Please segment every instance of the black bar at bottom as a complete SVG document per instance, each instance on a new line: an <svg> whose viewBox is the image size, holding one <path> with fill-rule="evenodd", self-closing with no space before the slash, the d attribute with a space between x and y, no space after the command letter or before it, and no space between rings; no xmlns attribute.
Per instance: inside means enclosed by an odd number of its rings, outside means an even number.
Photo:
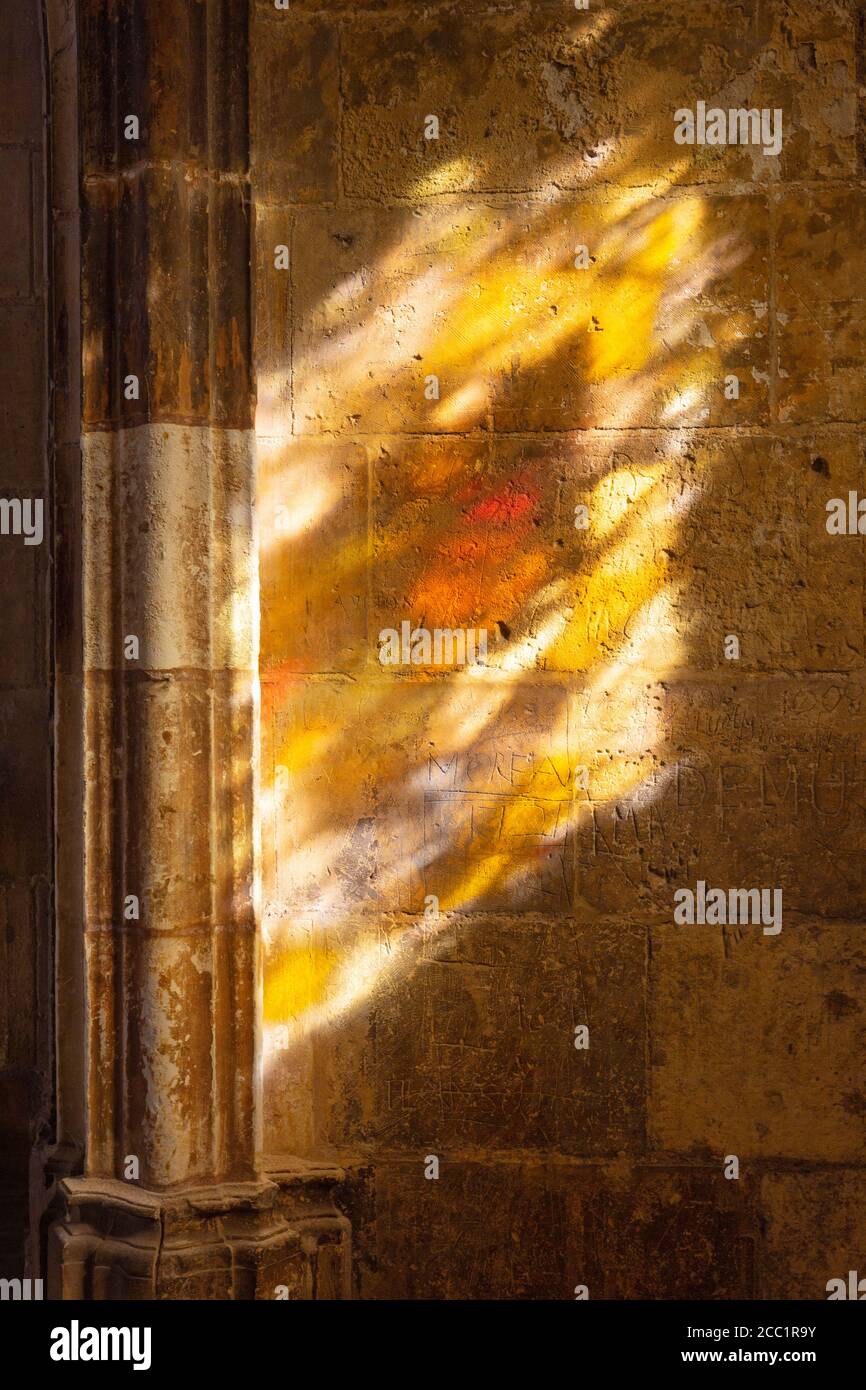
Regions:
<svg viewBox="0 0 866 1390"><path fill-rule="evenodd" d="M815 1371L857 1373L866 1326L866 1312L840 1302L498 1302L190 1303L174 1302L74 1303L0 1302L0 1327L7 1371L32 1372L60 1382L76 1375L116 1374L219 1376L222 1386L238 1375L239 1390L256 1390L278 1377L354 1375L388 1390L395 1381L418 1382L425 1390L436 1385L437 1376L462 1379L474 1369L488 1382L494 1372L514 1378L526 1368L535 1380L623 1372L649 1373L716 1365L775 1368L797 1365Z"/></svg>

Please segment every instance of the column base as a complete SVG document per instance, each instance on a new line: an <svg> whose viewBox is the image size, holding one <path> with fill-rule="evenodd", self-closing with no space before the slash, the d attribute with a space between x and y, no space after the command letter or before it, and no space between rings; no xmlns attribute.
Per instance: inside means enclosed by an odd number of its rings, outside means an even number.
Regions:
<svg viewBox="0 0 866 1390"><path fill-rule="evenodd" d="M62 1214L48 1232L47 1298L63 1300L253 1300L257 1299L340 1300L351 1298L351 1225L334 1204L334 1189L344 1176L340 1170L299 1166L249 1182L226 1182L155 1193L116 1179L65 1178L57 1185Z"/></svg>

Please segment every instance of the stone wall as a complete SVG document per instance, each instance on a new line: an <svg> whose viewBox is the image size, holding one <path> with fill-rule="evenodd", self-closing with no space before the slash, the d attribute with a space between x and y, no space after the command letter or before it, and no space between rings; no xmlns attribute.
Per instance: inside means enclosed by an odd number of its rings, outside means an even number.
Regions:
<svg viewBox="0 0 866 1390"><path fill-rule="evenodd" d="M866 809L863 537L828 533L826 503L863 487L865 211L862 153L862 7L853 0L747 0L726 6L649 0L408 6L254 2L250 54L260 586L264 1151L344 1164L361 1297L569 1297L583 1284L591 1297L823 1297L827 1280L862 1264L866 1095L862 1086ZM675 924L673 893L697 885L782 890L783 928ZM380 663L380 633L415 627L486 630L490 654L482 671ZM782 112L782 147L677 144L674 111L699 104Z"/></svg>

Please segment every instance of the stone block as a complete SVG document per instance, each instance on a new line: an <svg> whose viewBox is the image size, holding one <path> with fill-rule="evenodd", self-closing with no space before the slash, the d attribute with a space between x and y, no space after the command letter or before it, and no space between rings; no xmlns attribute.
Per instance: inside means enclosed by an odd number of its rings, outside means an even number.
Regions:
<svg viewBox="0 0 866 1390"><path fill-rule="evenodd" d="M578 911L644 913L672 923L675 890L704 880L708 886L781 888L784 912L860 921L866 907L866 878L860 868L864 807L862 747L866 709L862 676L814 676L789 679L666 682L645 690L633 721L652 733L652 751L615 757L610 742L617 732L585 724L581 697L577 697L576 739L592 741L598 751L588 776L588 793L577 796Z"/></svg>
<svg viewBox="0 0 866 1390"><path fill-rule="evenodd" d="M863 286L866 281L866 198L858 187L817 190L807 198L790 193L779 199L777 211L777 287L779 412L781 421L794 423L855 422L863 421L863 383L866 370L866 334L863 327Z"/></svg>
<svg viewBox="0 0 866 1390"><path fill-rule="evenodd" d="M43 138L43 94L40 79L43 47L42 16L36 7L9 6L0 15L0 51L3 55L3 74L4 84L3 113L0 119L0 144L30 143L40 145Z"/></svg>
<svg viewBox="0 0 866 1390"><path fill-rule="evenodd" d="M783 929L777 937L763 936L760 926L719 928L705 925L653 927L649 972L649 1032L650 1038L649 1137L652 1147L676 1153L712 1154L719 1164L726 1154L738 1155L744 1168L751 1158L857 1163L866 1139L866 1095L857 1074L866 1036L861 991L866 968L863 926L783 916Z"/></svg>
<svg viewBox="0 0 866 1390"><path fill-rule="evenodd" d="M83 435L83 487L91 540L84 556L84 585L94 601L89 604L84 633L85 668L136 671L251 669L253 662L252 578L253 572L252 432L168 424L150 424L117 431L90 431ZM119 557L111 539L122 516L126 540ZM124 639L138 637L138 657L129 657ZM226 500L215 509L215 494Z"/></svg>
<svg viewBox="0 0 866 1390"><path fill-rule="evenodd" d="M257 193L267 201L308 202L334 201L338 193L340 148L337 141L340 119L339 35L336 20L323 13L309 18L277 11L273 5L257 8L251 28L251 154L252 176Z"/></svg>
<svg viewBox="0 0 866 1390"><path fill-rule="evenodd" d="M0 297L14 296L26 297L34 291L34 269L33 222L34 210L42 211L34 196L32 155L29 148L0 147L0 178L5 195L4 217L0 229Z"/></svg>
<svg viewBox="0 0 866 1390"><path fill-rule="evenodd" d="M616 1168L603 1169L539 1163L470 1164L444 1157L438 1182L423 1179L423 1162L381 1164L374 1170L370 1201L376 1224L376 1240L362 1269L361 1296L420 1299L574 1300L576 1287L583 1284L592 1299L740 1299L754 1297L754 1250L757 1226L751 1200L740 1186L697 1171ZM454 1232L460 1230L461 1259L454 1259Z"/></svg>
<svg viewBox="0 0 866 1390"><path fill-rule="evenodd" d="M80 55L88 79L81 83L82 155L85 176L132 168L145 159L167 163L182 161L219 171L242 172L247 166L247 14L233 5L214 10L196 0L165 0L143 20L134 0L84 0L80 7ZM139 139L126 139L124 119L133 114L139 121Z"/></svg>
<svg viewBox="0 0 866 1390"><path fill-rule="evenodd" d="M371 660L367 634L367 458L364 449L354 442L319 441L312 439L258 439L259 477L257 492L261 595L261 669L283 675L294 672L325 673L353 672Z"/></svg>
<svg viewBox="0 0 866 1390"><path fill-rule="evenodd" d="M83 364L85 426L89 428L167 422L246 428L252 425L250 297L250 213L247 190L238 182L188 178L182 165L143 168L122 181L100 180L88 182L86 229L82 252L83 321L87 327ZM128 375L139 377L138 396L129 396ZM124 293L118 300L115 283L123 284ZM179 245L188 249L178 257Z"/></svg>
<svg viewBox="0 0 866 1390"><path fill-rule="evenodd" d="M47 873L50 862L49 814L51 783L49 751L51 744L51 716L49 691L42 689L6 689L0 695L0 785L4 789L0 807L0 880L25 884Z"/></svg>
<svg viewBox="0 0 866 1390"><path fill-rule="evenodd" d="M761 1180L760 1203L765 1230L761 1256L760 1297L766 1299L787 1299L826 1300L828 1281L841 1277L847 1284L849 1271L857 1271L859 1278L864 1277L863 1251L866 1246L866 1183L862 1169L838 1167L797 1172L770 1172Z"/></svg>
<svg viewBox="0 0 866 1390"><path fill-rule="evenodd" d="M643 1014L645 947L644 931L627 926L580 928L562 918L553 924L517 917L444 915L409 926L399 919L377 927L324 925L312 939L321 970L320 994L298 1023L307 1021L313 1036L321 1136L332 1151L408 1152L437 1154L534 1150L585 1157L638 1147L643 1134L644 1058ZM589 1047L575 1048L575 1028L589 1028Z"/></svg>
<svg viewBox="0 0 866 1390"><path fill-rule="evenodd" d="M43 397L43 384L47 371L45 352L44 308L39 304L6 302L0 304L0 338L15 348L0 355L0 456L4 459L3 490L7 494L40 496L45 496L45 469L46 409Z"/></svg>
<svg viewBox="0 0 866 1390"><path fill-rule="evenodd" d="M503 13L493 8L439 7L408 25L404 15L357 15L347 28L344 46L346 190L366 197L416 198L474 190L508 192L557 187L584 188L609 182L637 186L663 181L694 184L851 176L856 169L856 115L852 87L857 39L854 17L846 7L816 9L805 0L738 3L735 16L682 1L633 4L626 0L575 13L559 5L534 5L530 11ZM782 110L784 141L779 157L764 156L763 147L678 145L674 138L674 113L701 100L709 107ZM439 118L439 139L424 139L426 115Z"/></svg>

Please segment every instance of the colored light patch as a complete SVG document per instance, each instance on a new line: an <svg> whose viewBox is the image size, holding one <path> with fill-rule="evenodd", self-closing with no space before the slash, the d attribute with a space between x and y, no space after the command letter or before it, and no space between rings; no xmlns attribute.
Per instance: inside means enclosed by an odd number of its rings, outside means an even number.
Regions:
<svg viewBox="0 0 866 1390"><path fill-rule="evenodd" d="M507 491L489 498L477 504L469 513L466 519L469 524L480 522L492 522L503 524L516 520L532 509L536 499L526 492L515 493Z"/></svg>
<svg viewBox="0 0 866 1390"><path fill-rule="evenodd" d="M339 962L339 957L335 952L314 950L310 946L297 948L288 947L278 948L268 958L264 974L263 1019L266 1024L285 1022L298 1017L321 1003L327 992L327 986Z"/></svg>

